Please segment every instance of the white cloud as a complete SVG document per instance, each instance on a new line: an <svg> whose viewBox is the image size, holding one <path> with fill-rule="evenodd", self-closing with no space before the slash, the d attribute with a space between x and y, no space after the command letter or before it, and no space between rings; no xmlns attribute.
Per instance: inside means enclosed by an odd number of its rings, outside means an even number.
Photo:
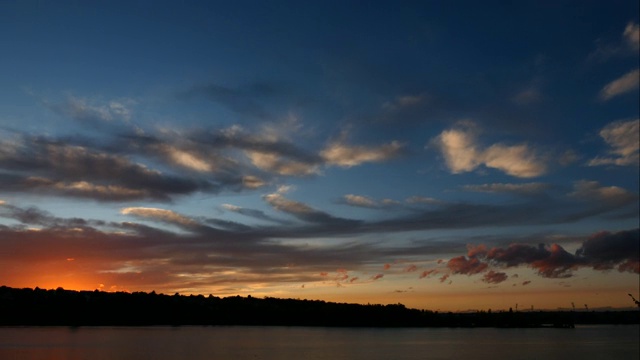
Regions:
<svg viewBox="0 0 640 360"><path fill-rule="evenodd" d="M640 69L635 69L608 84L601 90L600 95L601 100L608 100L614 97L631 91L639 87L640 81Z"/></svg>
<svg viewBox="0 0 640 360"><path fill-rule="evenodd" d="M443 131L434 141L444 156L447 166L451 172L455 174L472 171L481 165L499 170L516 177L528 178L543 175L547 169L545 162L528 146L524 144L511 146L500 144L495 144L482 150L476 141L476 127L471 123L466 123L462 128Z"/></svg>
<svg viewBox="0 0 640 360"><path fill-rule="evenodd" d="M344 195L344 197L347 204L354 206L363 207L374 208L378 206L378 204L372 199L368 197L364 196L351 194Z"/></svg>
<svg viewBox="0 0 640 360"><path fill-rule="evenodd" d="M639 155L640 147L640 119L628 121L620 121L609 124L602 129L599 134L612 149L609 151L615 157L596 157L587 164L591 166L604 165L613 165L626 166L633 165L638 166L640 159Z"/></svg>
<svg viewBox="0 0 640 360"><path fill-rule="evenodd" d="M227 210L236 212L242 209L242 207L236 205L228 204L224 203L226 204L222 204L221 207Z"/></svg>
<svg viewBox="0 0 640 360"><path fill-rule="evenodd" d="M482 160L487 167L498 169L508 174L516 177L527 178L536 177L545 173L547 169L546 164L526 145L507 146L499 144L494 144L483 152Z"/></svg>
<svg viewBox="0 0 640 360"><path fill-rule="evenodd" d="M53 188L60 190L73 192L101 197L131 198L142 197L147 195L145 191L127 188L115 185L98 185L83 181L69 183L59 182L53 184Z"/></svg>
<svg viewBox="0 0 640 360"><path fill-rule="evenodd" d="M303 203L287 199L279 192L275 192L277 193L268 194L264 196L265 201L273 207L278 210L289 213L298 214L311 214L316 213L316 210Z"/></svg>
<svg viewBox="0 0 640 360"><path fill-rule="evenodd" d="M266 183L261 179L255 176L249 175L242 177L243 186L250 189L255 189L266 185Z"/></svg>
<svg viewBox="0 0 640 360"><path fill-rule="evenodd" d="M120 213L124 215L133 215L141 217L150 218L167 222L177 224L191 226L198 224L194 220L179 214L170 210L162 209L158 208L140 207L129 207L121 209Z"/></svg>
<svg viewBox="0 0 640 360"><path fill-rule="evenodd" d="M472 171L481 163L480 158L480 154L476 148L475 141L475 131L468 129L466 131L453 129L443 131L438 138L440 147L448 167L453 174Z"/></svg>
<svg viewBox="0 0 640 360"><path fill-rule="evenodd" d="M389 160L399 155L403 147L400 142L394 141L378 146L354 146L345 144L339 141L329 144L320 154L327 164L331 165L335 165L343 167L353 167L368 162L380 162Z"/></svg>
<svg viewBox="0 0 640 360"><path fill-rule="evenodd" d="M164 146L163 149L168 156L171 161L176 164L180 166L201 172L209 172L213 170L213 166L204 160L193 154L189 152L178 149L172 146Z"/></svg>

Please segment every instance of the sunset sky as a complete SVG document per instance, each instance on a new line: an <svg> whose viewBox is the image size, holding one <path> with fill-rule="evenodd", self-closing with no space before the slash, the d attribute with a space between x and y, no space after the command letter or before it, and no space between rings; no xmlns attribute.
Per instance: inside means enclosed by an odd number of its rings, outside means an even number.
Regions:
<svg viewBox="0 0 640 360"><path fill-rule="evenodd" d="M436 310L562 308L632 307L629 292L639 299L639 9L636 1L8 1L0 2L0 285L66 289L280 297L363 303L402 303L409 307Z"/></svg>

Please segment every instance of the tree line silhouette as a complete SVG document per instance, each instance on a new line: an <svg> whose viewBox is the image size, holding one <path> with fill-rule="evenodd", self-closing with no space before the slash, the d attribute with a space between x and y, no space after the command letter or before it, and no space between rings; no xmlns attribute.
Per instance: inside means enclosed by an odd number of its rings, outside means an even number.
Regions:
<svg viewBox="0 0 640 360"><path fill-rule="evenodd" d="M244 297L236 296L222 298L211 295L170 295L140 292L71 291L60 288L53 290L23 288L19 289L2 286L0 290L0 325L7 326L122 326L177 325L247 325L357 327L570 327L576 324L640 324L640 311L539 311L515 312L511 310L494 312L486 311L463 313L441 312L408 308L401 304L381 305L366 305L310 300Z"/></svg>

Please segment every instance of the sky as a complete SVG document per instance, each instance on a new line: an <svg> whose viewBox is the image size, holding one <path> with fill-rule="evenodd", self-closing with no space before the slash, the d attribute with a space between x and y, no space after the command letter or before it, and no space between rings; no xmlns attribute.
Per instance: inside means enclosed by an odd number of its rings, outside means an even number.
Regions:
<svg viewBox="0 0 640 360"><path fill-rule="evenodd" d="M639 3L635 1L37 1L0 1L0 284L8 286L94 290L314 299L354 303L404 304L409 307L441 311L632 307L628 293L640 298L639 173Z"/></svg>

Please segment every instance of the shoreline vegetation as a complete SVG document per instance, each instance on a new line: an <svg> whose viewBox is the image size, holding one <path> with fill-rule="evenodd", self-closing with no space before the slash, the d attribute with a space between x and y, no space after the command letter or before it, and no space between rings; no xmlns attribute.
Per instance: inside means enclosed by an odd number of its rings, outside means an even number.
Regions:
<svg viewBox="0 0 640 360"><path fill-rule="evenodd" d="M170 295L140 292L115 292L66 290L61 288L51 290L24 288L20 289L0 286L0 326L90 326L223 325L296 326L347 327L481 327L526 328L544 327L571 328L578 324L640 324L640 310L602 311L512 311L483 311L459 313L412 309L400 304L383 305L338 303L315 300L243 297L237 296L222 298L211 295Z"/></svg>

